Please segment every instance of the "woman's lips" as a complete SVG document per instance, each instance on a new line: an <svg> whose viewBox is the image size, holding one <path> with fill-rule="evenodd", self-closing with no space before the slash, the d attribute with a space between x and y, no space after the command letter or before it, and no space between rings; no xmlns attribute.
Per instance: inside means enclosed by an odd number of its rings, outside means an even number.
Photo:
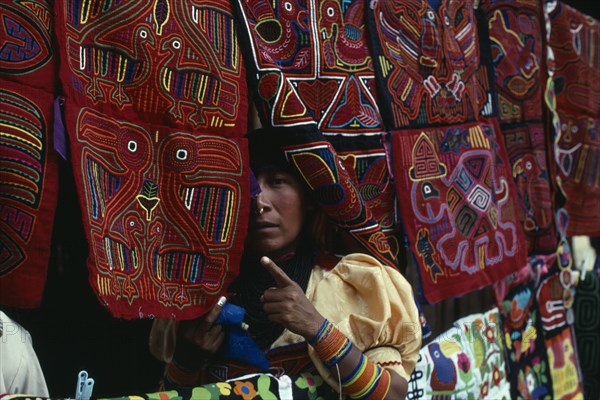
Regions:
<svg viewBox="0 0 600 400"><path fill-rule="evenodd" d="M277 228L278 225L274 223L266 222L257 222L252 225L252 229L257 231L268 230L272 229Z"/></svg>

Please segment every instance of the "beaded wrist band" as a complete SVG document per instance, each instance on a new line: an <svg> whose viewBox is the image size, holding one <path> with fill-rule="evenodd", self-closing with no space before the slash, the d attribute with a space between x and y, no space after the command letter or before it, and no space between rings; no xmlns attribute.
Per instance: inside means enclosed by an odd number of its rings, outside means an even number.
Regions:
<svg viewBox="0 0 600 400"><path fill-rule="evenodd" d="M342 379L341 384L344 389L343 391L348 394L351 399L383 399L386 395L389 389L391 382L391 377L389 371L380 367L372 362L362 353L360 359L355 369L346 377Z"/></svg>
<svg viewBox="0 0 600 400"><path fill-rule="evenodd" d="M336 328L331 322L326 319L316 335L307 342L315 349L315 350L320 359L321 359L326 367L330 368L337 364L349 353L352 348L352 344L349 339Z"/></svg>

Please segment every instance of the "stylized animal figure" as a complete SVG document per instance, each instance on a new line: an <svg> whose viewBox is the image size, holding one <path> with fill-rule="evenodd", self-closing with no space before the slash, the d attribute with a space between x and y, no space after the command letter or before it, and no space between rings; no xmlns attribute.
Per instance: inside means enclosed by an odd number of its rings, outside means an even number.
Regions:
<svg viewBox="0 0 600 400"><path fill-rule="evenodd" d="M102 38L97 39L95 44L76 44L70 36L67 41L67 47L70 54L69 59L72 71L85 80L89 80L86 91L93 100L103 99L105 95L102 85L112 88L111 98L120 106L131 101L125 89L129 87L140 85L149 75L150 68L149 53L149 48L154 45L154 37L150 29L144 25L136 26L132 39L132 44L128 47L121 43L106 42L102 45Z"/></svg>
<svg viewBox="0 0 600 400"><path fill-rule="evenodd" d="M440 145L441 150L445 152L450 152L460 154L462 148L470 148L471 146L468 140L469 133L467 129L457 127L455 128L451 128L447 130L443 139Z"/></svg>
<svg viewBox="0 0 600 400"><path fill-rule="evenodd" d="M483 90L471 84L478 66L478 52L474 43L477 39L472 3L467 1L453 1L431 2L417 0L405 1L394 0L376 3L376 15L381 40L385 45L384 52L387 60L398 68L390 70L387 84L394 98L394 102L407 116L398 117L397 123L405 124L411 121L419 124L437 122L466 122L469 113L478 113L485 101Z"/></svg>
<svg viewBox="0 0 600 400"><path fill-rule="evenodd" d="M183 40L176 35L163 42L161 49L170 54L159 70L159 80L161 88L173 104L169 111L177 120L183 117L182 104L188 104L195 109L188 119L197 124L205 123L202 112L202 108L218 108L221 91L221 83L217 75L207 69L203 68L201 64L195 65L186 62L183 58L185 53Z"/></svg>
<svg viewBox="0 0 600 400"><path fill-rule="evenodd" d="M444 272L436 262L433 256L437 253L431 242L429 238L429 232L425 229L421 229L418 233L417 238L417 242L416 246L418 254L422 257L427 269L429 272L433 281L436 282L438 274L444 276Z"/></svg>
<svg viewBox="0 0 600 400"><path fill-rule="evenodd" d="M549 193L547 189L548 185L547 173L539 167L538 161L533 154L526 154L514 163L513 168L513 176L523 203L523 209L528 211L524 221L524 228L529 231L534 231L540 229L546 228L553 222L552 207L552 201Z"/></svg>
<svg viewBox="0 0 600 400"><path fill-rule="evenodd" d="M78 119L78 139L85 143L81 155L84 191L96 268L100 272L97 280L98 290L102 295L122 297L131 303L138 298L154 298L166 305L184 306L195 302L205 293L214 293L220 289L228 269L227 260L233 256L228 252L236 235L236 226L241 188L237 181L241 173L241 152L234 142L218 137L175 132L156 140L155 134L139 126L110 119L89 109L83 109Z"/></svg>
<svg viewBox="0 0 600 400"><path fill-rule="evenodd" d="M341 8L340 2L333 0L326 0L320 6L320 17L319 26L322 38L322 44L324 52L324 60L330 68L335 68L337 63L345 69L356 69L364 66L370 61L370 56L368 48L365 44L365 32L364 7L365 3L360 1L355 1L351 3L349 8L344 14Z"/></svg>
<svg viewBox="0 0 600 400"><path fill-rule="evenodd" d="M433 363L433 368L430 380L431 388L434 391L450 391L455 388L457 381L457 372L456 367L452 360L445 355L441 348L440 344L436 342L433 342L427 346L431 358Z"/></svg>
<svg viewBox="0 0 600 400"><path fill-rule="evenodd" d="M301 68L306 67L312 55L308 53L309 49L306 45L310 40L310 29L304 22L310 17L306 13L306 9L301 7L298 1L292 0L283 2L275 2L273 7L263 7L250 10L257 22L254 29L260 41L258 48L265 61L275 63L284 70L288 68Z"/></svg>
<svg viewBox="0 0 600 400"><path fill-rule="evenodd" d="M540 68L536 54L537 50L541 55L541 49L536 49L536 43L533 36L535 32L528 31L529 24L520 24L511 28L507 24L505 18L500 10L496 10L488 22L492 34L490 38L492 45L492 56L497 67L496 71L500 76L496 79L510 90L510 94L518 99L522 99L531 94L531 90L536 84L537 74Z"/></svg>

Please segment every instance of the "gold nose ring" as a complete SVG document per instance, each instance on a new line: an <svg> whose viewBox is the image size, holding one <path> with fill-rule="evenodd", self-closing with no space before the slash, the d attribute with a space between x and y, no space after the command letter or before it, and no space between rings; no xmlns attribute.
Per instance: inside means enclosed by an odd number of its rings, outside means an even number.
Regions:
<svg viewBox="0 0 600 400"><path fill-rule="evenodd" d="M265 207L261 207L258 211L258 215L262 215L263 214L265 209L263 208Z"/></svg>

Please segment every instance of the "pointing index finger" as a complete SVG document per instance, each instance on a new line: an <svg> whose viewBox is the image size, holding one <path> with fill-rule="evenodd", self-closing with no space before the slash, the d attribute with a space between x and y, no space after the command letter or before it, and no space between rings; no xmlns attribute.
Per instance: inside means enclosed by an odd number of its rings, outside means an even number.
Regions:
<svg viewBox="0 0 600 400"><path fill-rule="evenodd" d="M276 283L279 287L287 286L294 283L294 281L274 262L269 258L265 256L260 258L260 262L267 270L271 275L274 279Z"/></svg>

